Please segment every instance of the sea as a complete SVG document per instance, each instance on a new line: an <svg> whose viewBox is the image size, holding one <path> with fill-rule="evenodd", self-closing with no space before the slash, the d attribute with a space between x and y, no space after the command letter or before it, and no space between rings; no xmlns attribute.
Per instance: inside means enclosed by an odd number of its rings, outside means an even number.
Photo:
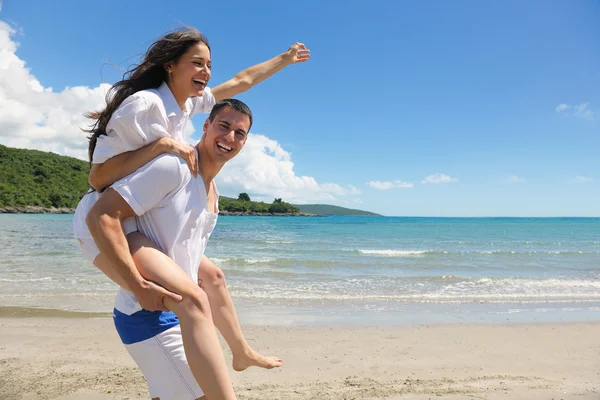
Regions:
<svg viewBox="0 0 600 400"><path fill-rule="evenodd" d="M600 218L443 218L334 216L324 217L270 217L220 216L205 254L222 268L241 324L291 326L324 325L385 326L431 324L510 323L600 321ZM111 315L117 286L82 257L72 233L72 215L0 214L0 309L23 313L39 310L55 310L92 315Z"/></svg>

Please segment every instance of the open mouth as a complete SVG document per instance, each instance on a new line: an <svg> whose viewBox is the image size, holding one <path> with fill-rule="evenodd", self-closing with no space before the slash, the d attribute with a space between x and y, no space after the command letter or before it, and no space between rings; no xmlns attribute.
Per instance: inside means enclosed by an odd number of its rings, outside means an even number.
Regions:
<svg viewBox="0 0 600 400"><path fill-rule="evenodd" d="M197 86L201 87L202 88L206 87L206 81L198 79L192 79L193 83Z"/></svg>
<svg viewBox="0 0 600 400"><path fill-rule="evenodd" d="M223 144L224 143L217 142L216 144L218 148L222 151L226 153L228 153L232 151L232 148L228 146Z"/></svg>

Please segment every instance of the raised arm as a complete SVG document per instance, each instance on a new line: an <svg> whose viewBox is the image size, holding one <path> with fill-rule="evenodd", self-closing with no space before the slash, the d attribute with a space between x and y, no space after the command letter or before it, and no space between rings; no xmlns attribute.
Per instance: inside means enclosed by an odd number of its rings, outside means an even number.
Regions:
<svg viewBox="0 0 600 400"><path fill-rule="evenodd" d="M170 137L164 137L136 150L123 153L109 159L101 164L92 164L89 174L89 183L91 187L97 190L101 190L109 186L118 180L132 173L163 153L168 153L176 155L184 159L193 175L197 177L197 164L193 146L186 145Z"/></svg>
<svg viewBox="0 0 600 400"><path fill-rule="evenodd" d="M289 65L307 61L310 57L310 51L301 43L295 43L285 52L271 59L246 69L238 73L231 79L211 89L211 91L217 102L224 99L236 96L238 94L246 91Z"/></svg>

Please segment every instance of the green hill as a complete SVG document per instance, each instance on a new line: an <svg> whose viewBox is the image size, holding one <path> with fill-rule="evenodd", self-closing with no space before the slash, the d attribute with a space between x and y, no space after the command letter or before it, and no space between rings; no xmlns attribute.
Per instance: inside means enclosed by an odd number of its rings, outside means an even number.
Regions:
<svg viewBox="0 0 600 400"><path fill-rule="evenodd" d="M89 166L87 162L74 158L36 150L10 148L0 144L0 207L23 207L32 206L48 208L75 208L79 200L88 189L88 176ZM222 211L239 214L253 213L258 214L282 214L295 215L300 213L331 216L336 215L346 215L375 216L379 214L329 205L315 204L293 205L278 199L271 203L249 201L248 195L244 194L248 201L222 196L220 200L220 207Z"/></svg>
<svg viewBox="0 0 600 400"><path fill-rule="evenodd" d="M43 151L10 148L0 145L0 207L5 206L24 207L22 206L59 207L75 208L83 194L87 191L88 187L87 177L89 168L87 162L77 159Z"/></svg>
<svg viewBox="0 0 600 400"><path fill-rule="evenodd" d="M354 209L350 209L342 207L332 205L318 204L302 204L304 205L295 204L296 207L300 209L300 212L308 214L314 214L330 216L381 216L378 214L366 211Z"/></svg>

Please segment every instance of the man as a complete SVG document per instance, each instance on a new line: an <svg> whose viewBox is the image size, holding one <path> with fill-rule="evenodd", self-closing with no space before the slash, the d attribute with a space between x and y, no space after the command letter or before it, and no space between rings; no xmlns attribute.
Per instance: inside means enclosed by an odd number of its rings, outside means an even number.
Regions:
<svg viewBox="0 0 600 400"><path fill-rule="evenodd" d="M198 267L218 214L216 193L213 180L225 163L237 155L244 145L252 123L252 115L247 105L238 100L228 99L217 103L203 126L203 137L196 146L199 175L194 179L183 159L169 155L162 155L134 173L112 185L91 210L86 221L99 248L111 261L131 292L121 289L115 305L115 326L128 351L147 379L150 393L154 399L200 399L205 394L210 399L236 399L213 324L208 300L204 292L197 284ZM141 263L147 266L143 273L149 280L143 279L132 259L141 246L152 246L153 242L180 267L167 268L159 259ZM159 295L163 294L153 282L183 298L180 302L169 296L164 297L164 304L171 312L141 310L135 296ZM131 251L120 222L134 215L138 217L138 240L130 240Z"/></svg>

